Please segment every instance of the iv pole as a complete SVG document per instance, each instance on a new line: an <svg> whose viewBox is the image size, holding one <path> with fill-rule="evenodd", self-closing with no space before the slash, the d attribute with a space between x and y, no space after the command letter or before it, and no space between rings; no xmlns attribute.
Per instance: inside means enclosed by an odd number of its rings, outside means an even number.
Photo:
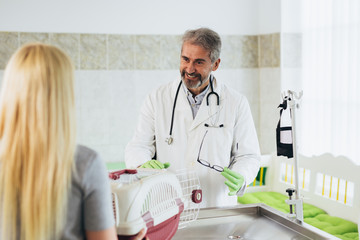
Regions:
<svg viewBox="0 0 360 240"><path fill-rule="evenodd" d="M290 206L294 205L295 207L295 212L296 216L295 216L298 221L303 222L303 201L301 197L300 198L299 183L299 163L298 158L296 128L296 109L299 108L299 104L296 102L302 98L303 92L301 91L298 95L295 91L288 90L288 95L287 100L289 104L291 112L292 126L292 134L293 150L293 154L295 169L295 199L286 200L286 201Z"/></svg>

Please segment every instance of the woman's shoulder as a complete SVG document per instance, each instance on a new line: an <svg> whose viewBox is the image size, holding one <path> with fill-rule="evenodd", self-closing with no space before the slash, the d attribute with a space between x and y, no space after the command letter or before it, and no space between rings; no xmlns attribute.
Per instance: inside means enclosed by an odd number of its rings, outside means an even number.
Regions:
<svg viewBox="0 0 360 240"><path fill-rule="evenodd" d="M77 145L74 159L75 163L76 173L81 177L87 172L97 169L99 170L104 167L101 165L106 165L102 161L98 153L94 150L85 146L81 145Z"/></svg>
<svg viewBox="0 0 360 240"><path fill-rule="evenodd" d="M94 150L83 145L77 145L75 154L75 158L76 160L85 161L94 161L92 160L98 158L98 153Z"/></svg>

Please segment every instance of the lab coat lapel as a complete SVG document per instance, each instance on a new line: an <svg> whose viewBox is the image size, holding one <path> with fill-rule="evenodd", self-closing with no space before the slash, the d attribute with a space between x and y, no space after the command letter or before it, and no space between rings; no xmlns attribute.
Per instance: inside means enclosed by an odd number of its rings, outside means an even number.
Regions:
<svg viewBox="0 0 360 240"><path fill-rule="evenodd" d="M207 106L206 101L206 99L211 90L209 89L207 93L202 102L198 112L189 130L190 131L194 129L200 125L201 124L205 124L206 121L211 117L218 113L222 109L223 105L222 106L223 101L223 97L221 93L221 88L222 87L218 86L216 79L213 84L214 88L214 91L219 94L220 102L219 108L216 108L216 112L215 109L211 114L209 111L209 106Z"/></svg>
<svg viewBox="0 0 360 240"><path fill-rule="evenodd" d="M177 114L181 114L186 121L187 121L193 118L192 113L192 111L189 103L185 92L183 88L183 86L182 85L179 91L179 95L177 101L176 107L176 111L178 111L179 112L174 114L176 115ZM177 86L176 87L177 89Z"/></svg>

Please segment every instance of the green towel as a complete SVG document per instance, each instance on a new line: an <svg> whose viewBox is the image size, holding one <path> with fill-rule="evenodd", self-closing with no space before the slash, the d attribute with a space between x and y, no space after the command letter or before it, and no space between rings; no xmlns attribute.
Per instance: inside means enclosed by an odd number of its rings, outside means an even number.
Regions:
<svg viewBox="0 0 360 240"><path fill-rule="evenodd" d="M339 238L345 240L359 240L358 229L357 224L354 223L341 218L328 215L325 211L315 206L310 204L304 203L303 206L304 222L318 228ZM275 192L255 192L253 193L247 193L242 196L238 198L238 202L242 204L263 203L267 205L285 213L289 213L289 205L284 201L289 198L283 194Z"/></svg>
<svg viewBox="0 0 360 240"><path fill-rule="evenodd" d="M106 165L108 171L115 170L117 170L126 168L125 162L107 162Z"/></svg>

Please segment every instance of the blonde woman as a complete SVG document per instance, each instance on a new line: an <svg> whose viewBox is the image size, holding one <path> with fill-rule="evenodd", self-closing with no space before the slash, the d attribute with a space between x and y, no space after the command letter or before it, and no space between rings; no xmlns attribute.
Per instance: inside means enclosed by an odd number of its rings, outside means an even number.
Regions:
<svg viewBox="0 0 360 240"><path fill-rule="evenodd" d="M83 146L77 146L75 142L76 130L75 126L74 83L74 70L69 58L60 50L53 46L41 44L30 44L22 47L11 58L5 70L0 100L0 239L40 240L51 239L117 239L111 205L110 190L108 182L106 169L96 152ZM142 231L132 239L142 239L146 231Z"/></svg>

